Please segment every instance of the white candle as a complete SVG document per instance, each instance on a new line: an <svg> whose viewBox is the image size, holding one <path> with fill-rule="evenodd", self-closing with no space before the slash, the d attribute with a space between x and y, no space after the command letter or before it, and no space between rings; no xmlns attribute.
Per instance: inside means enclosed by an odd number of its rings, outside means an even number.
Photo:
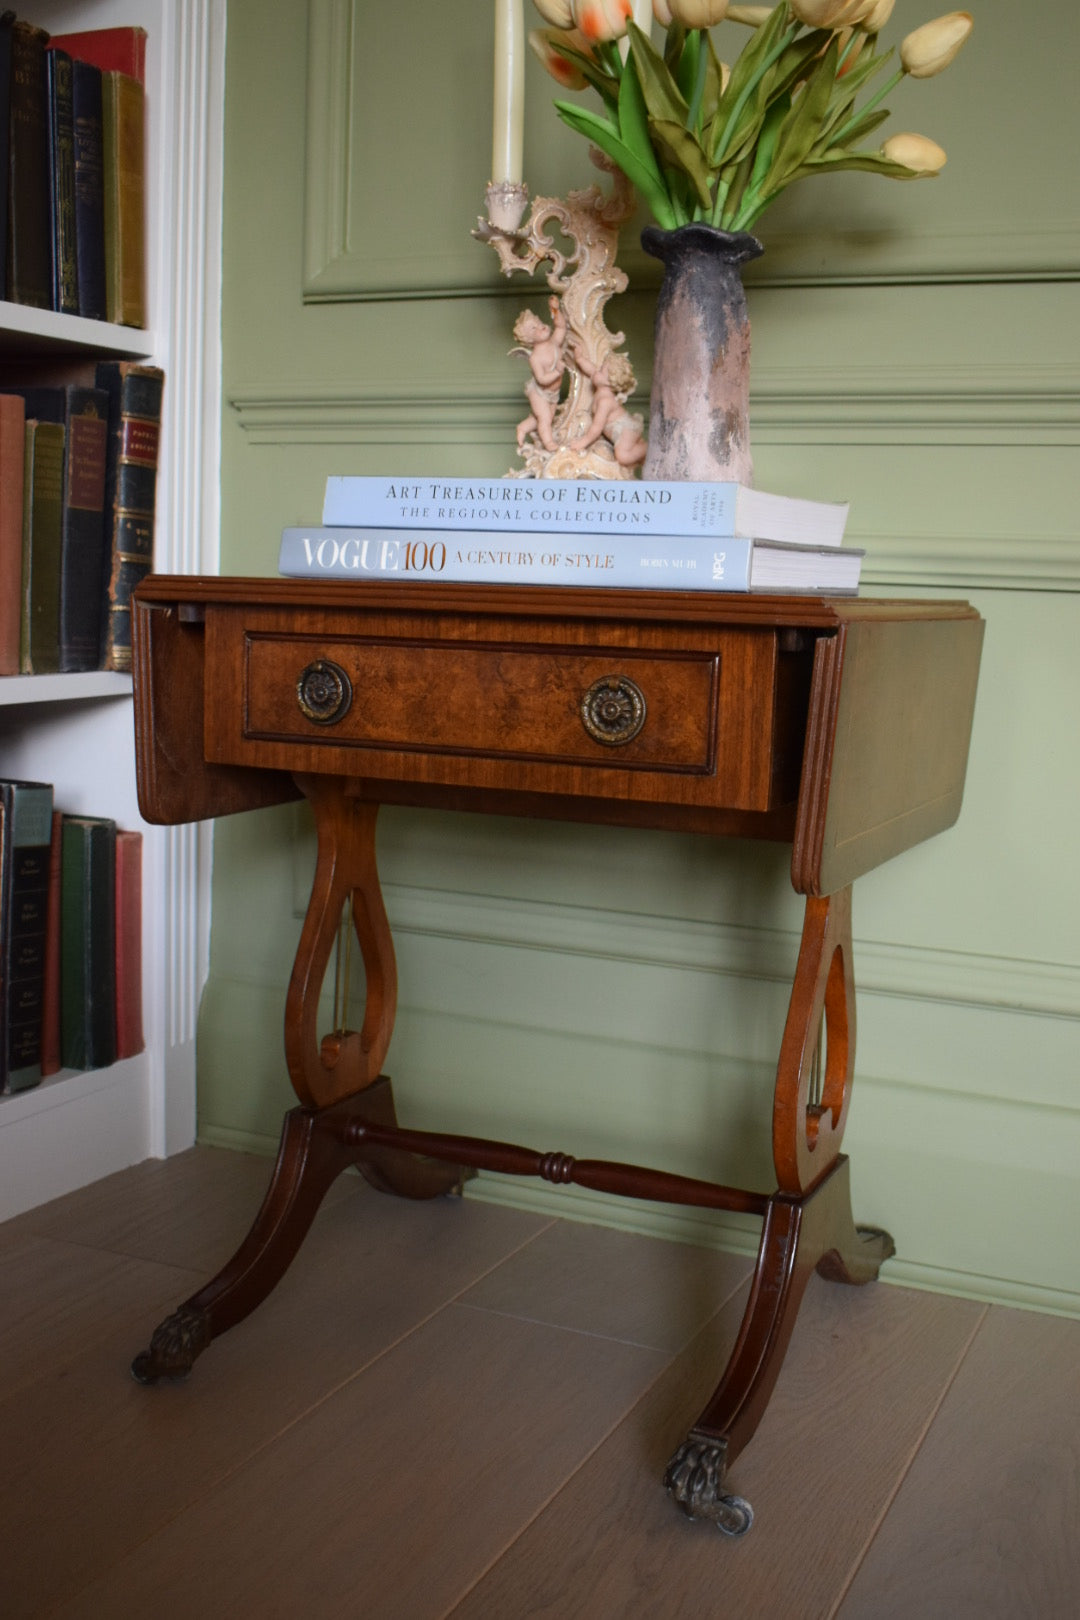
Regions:
<svg viewBox="0 0 1080 1620"><path fill-rule="evenodd" d="M652 0L633 0L633 8L632 19L635 23L646 35L650 35L653 19ZM619 43L619 49L624 62L629 52L629 38L625 36Z"/></svg>
<svg viewBox="0 0 1080 1620"><path fill-rule="evenodd" d="M495 9L493 141L492 150L492 182L521 184L523 173L524 80L526 41L522 0L496 0Z"/></svg>

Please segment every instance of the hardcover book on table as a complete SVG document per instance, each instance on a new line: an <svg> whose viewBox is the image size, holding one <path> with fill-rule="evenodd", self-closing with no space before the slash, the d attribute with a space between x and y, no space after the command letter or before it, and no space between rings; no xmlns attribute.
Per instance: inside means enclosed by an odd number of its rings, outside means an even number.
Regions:
<svg viewBox="0 0 1080 1620"><path fill-rule="evenodd" d="M849 506L775 494L734 483L641 480L331 476L326 481L323 526L572 533L634 536L644 534L759 539L802 544L839 545L843 538Z"/></svg>
<svg viewBox="0 0 1080 1620"><path fill-rule="evenodd" d="M279 573L288 577L565 586L729 592L772 591L852 595L858 588L863 552L856 548L802 545L739 538L709 539L674 535L607 536L513 532L504 536L488 531L375 529L330 527L284 529L279 552Z"/></svg>

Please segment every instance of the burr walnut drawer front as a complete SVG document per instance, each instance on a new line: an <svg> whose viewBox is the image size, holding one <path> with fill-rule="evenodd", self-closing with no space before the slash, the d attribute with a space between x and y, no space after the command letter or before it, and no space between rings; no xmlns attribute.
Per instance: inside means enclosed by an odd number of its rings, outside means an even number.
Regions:
<svg viewBox="0 0 1080 1620"><path fill-rule="evenodd" d="M714 767L719 656L714 652L669 654L632 649L351 637L338 639L246 631L241 662L243 739L252 743L300 745L333 751L457 756L708 774Z"/></svg>

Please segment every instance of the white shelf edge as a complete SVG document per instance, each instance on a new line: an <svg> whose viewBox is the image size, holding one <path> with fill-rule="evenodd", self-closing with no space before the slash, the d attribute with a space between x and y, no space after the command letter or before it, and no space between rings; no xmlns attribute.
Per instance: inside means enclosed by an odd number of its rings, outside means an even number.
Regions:
<svg viewBox="0 0 1080 1620"><path fill-rule="evenodd" d="M103 697L123 697L131 695L133 687L132 675L124 673L98 671L85 673L29 675L0 677L0 707L65 701L80 701Z"/></svg>
<svg viewBox="0 0 1080 1620"><path fill-rule="evenodd" d="M27 1089L0 1096L0 1130L17 1122L66 1104L77 1096L83 1098L126 1081L146 1068L146 1053L142 1052L105 1067L89 1070L63 1069Z"/></svg>
<svg viewBox="0 0 1080 1620"><path fill-rule="evenodd" d="M104 354L135 358L149 358L154 350L154 337L149 331L52 311L0 300L0 330L5 336L38 340L47 348L56 352L71 350L100 352Z"/></svg>

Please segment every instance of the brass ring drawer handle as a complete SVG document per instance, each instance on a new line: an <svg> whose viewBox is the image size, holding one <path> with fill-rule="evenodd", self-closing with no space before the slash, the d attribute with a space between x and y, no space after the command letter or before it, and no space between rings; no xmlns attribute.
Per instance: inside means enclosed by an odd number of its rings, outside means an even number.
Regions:
<svg viewBox="0 0 1080 1620"><path fill-rule="evenodd" d="M308 665L301 673L297 681L296 694L299 707L307 719L321 724L330 724L344 717L352 702L352 686L347 673L338 665L328 660L318 660Z"/></svg>
<svg viewBox="0 0 1080 1620"><path fill-rule="evenodd" d="M637 737L646 722L646 703L644 694L638 685L626 676L610 675L594 682L582 696L580 713L586 732L596 741L610 747L623 746Z"/></svg>

